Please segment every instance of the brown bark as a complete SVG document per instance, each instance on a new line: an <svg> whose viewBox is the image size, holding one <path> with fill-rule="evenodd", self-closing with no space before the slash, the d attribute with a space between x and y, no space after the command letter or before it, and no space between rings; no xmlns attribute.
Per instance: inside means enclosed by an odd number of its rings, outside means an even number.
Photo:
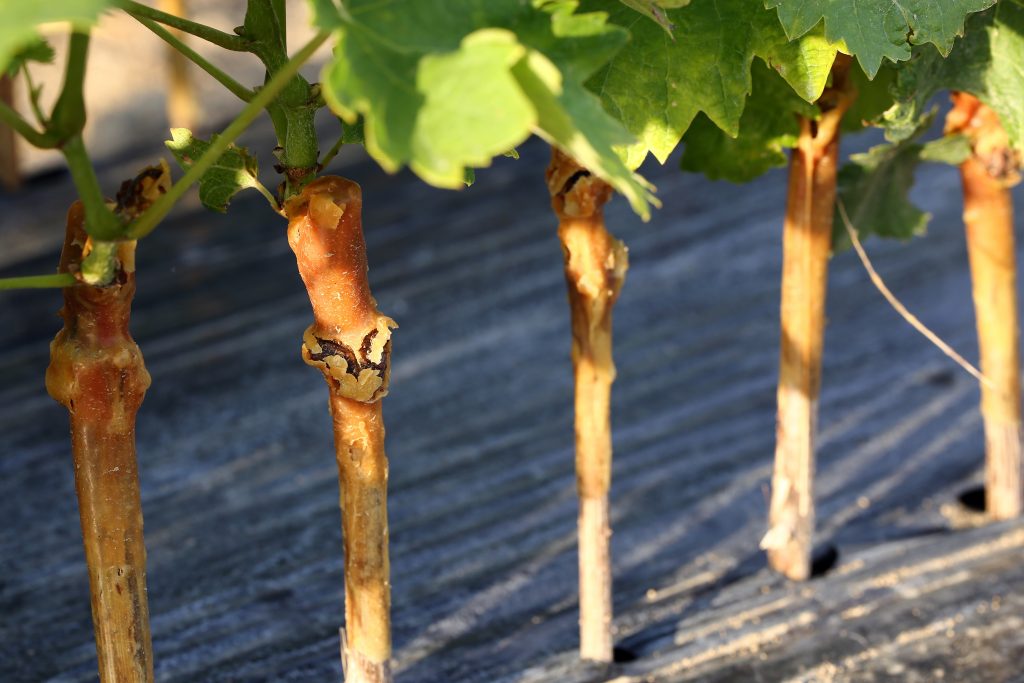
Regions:
<svg viewBox="0 0 1024 683"><path fill-rule="evenodd" d="M72 450L83 538L88 566L100 678L103 683L132 683L153 681L153 664L145 580L145 548L135 445L135 418L150 382L140 350L129 333L130 306L134 293L134 241L120 245L118 278L108 287L80 285L64 289L63 328L51 344L51 362L46 375L47 390L53 398L68 408L71 422ZM83 224L83 206L77 201L68 212L66 241L61 258L61 272L77 272L88 244Z"/></svg>
<svg viewBox="0 0 1024 683"><path fill-rule="evenodd" d="M10 191L19 189L21 182L17 145L17 136L11 127L0 124L0 185ZM0 79L0 99L10 107L14 108L14 78L8 75L2 75Z"/></svg>
<svg viewBox="0 0 1024 683"><path fill-rule="evenodd" d="M610 419L610 394L615 372L612 356L612 309L622 286L628 265L626 247L604 228L603 207L613 193L611 187L585 170L569 157L555 149L546 175L554 210L559 220L558 234L562 245L572 322L572 355L575 373L575 430L577 483L580 500L579 521L580 654L583 659L610 662L613 656L609 505L612 449Z"/></svg>
<svg viewBox="0 0 1024 683"><path fill-rule="evenodd" d="M167 95L167 115L171 127L182 127L193 130L198 122L198 106L193 81L190 74L190 62L186 57L172 47L167 45L167 61L169 81ZM160 0L160 10L179 17L187 17L187 0ZM170 29L179 39L187 41L187 37L180 30Z"/></svg>
<svg viewBox="0 0 1024 683"><path fill-rule="evenodd" d="M303 360L322 371L328 384L338 466L345 555L346 627L342 634L345 675L348 683L383 683L391 680L390 599L387 510L387 462L380 400L387 393L390 368L390 335L395 322L378 311L367 281L367 261L361 221L361 190L355 182L337 177L324 177L310 184L284 207L289 219L288 238L312 304L314 321L303 336Z"/></svg>
<svg viewBox="0 0 1024 683"><path fill-rule="evenodd" d="M818 102L823 114L817 121L801 117L798 146L792 151L783 239L783 265L781 295L780 373L777 394L777 437L768 530L760 546L767 551L770 566L792 580L809 579L815 516L813 498L814 450L824 334L828 263L831 247L839 142L839 123L850 101L843 89L848 62L838 60L833 72L833 85Z"/></svg>
<svg viewBox="0 0 1024 683"><path fill-rule="evenodd" d="M1019 162L995 113L970 94L955 93L954 108L947 117L946 133L964 133L970 141L973 153L960 167L964 198L964 216L982 371L991 384L983 383L981 404L986 444L986 511L993 519L1009 519L1020 515L1024 506L1024 485L1022 481L1019 326L1016 286L1016 264L1012 197L1009 188L1019 180Z"/></svg>

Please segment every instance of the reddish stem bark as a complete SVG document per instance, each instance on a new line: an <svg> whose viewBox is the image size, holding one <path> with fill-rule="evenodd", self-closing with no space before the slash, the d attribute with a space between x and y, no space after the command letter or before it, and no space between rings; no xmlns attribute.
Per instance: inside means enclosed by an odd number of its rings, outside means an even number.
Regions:
<svg viewBox="0 0 1024 683"><path fill-rule="evenodd" d="M153 663L146 592L145 547L135 444L135 419L150 381L140 350L129 333L130 306L135 291L133 242L121 245L118 278L106 288L80 285L64 289L63 328L51 344L51 362L46 375L46 387L51 396L70 410L72 449L83 539L89 573L100 678L103 683L132 683L153 681ZM75 202L68 213L66 239L61 258L60 272L78 272L87 243L82 203Z"/></svg>
<svg viewBox="0 0 1024 683"><path fill-rule="evenodd" d="M982 373L992 382L981 386L981 403L986 445L986 513L994 519L1007 519L1019 516L1024 508L1024 485L1022 481L1019 321L1016 282L1016 261L1011 186L1019 181L1019 162L994 111L968 93L955 93L954 107L947 116L946 133L963 133L970 139L973 154L960 165L964 199L964 216Z"/></svg>
<svg viewBox="0 0 1024 683"><path fill-rule="evenodd" d="M355 182L337 177L321 177L285 204L289 221L288 238L311 301L315 320L304 335L302 353L305 362L321 370L329 386L341 496L345 560L346 627L342 634L344 676L349 683L385 683L391 681L390 598L387 511L387 464L380 399L387 394L390 369L391 330L396 324L378 311L367 280L367 260L361 220L361 190Z"/></svg>
<svg viewBox="0 0 1024 683"><path fill-rule="evenodd" d="M579 546L580 654L583 659L610 663L613 658L610 535L608 492L610 488L612 451L610 417L610 394L615 372L612 356L612 310L623 283L628 264L626 247L605 229L602 207L612 195L612 188L557 149L553 149L553 156L546 175L554 210L559 220L558 234L562 245L572 324L572 353L575 375L575 430L577 483L580 502L578 529Z"/></svg>

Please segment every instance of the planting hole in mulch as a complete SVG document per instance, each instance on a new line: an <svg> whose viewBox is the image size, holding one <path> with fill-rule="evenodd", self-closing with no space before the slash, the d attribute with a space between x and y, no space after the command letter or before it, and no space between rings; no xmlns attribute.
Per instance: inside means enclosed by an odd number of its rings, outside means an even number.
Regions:
<svg viewBox="0 0 1024 683"><path fill-rule="evenodd" d="M958 497L959 503L968 510L981 513L985 512L986 508L986 499L984 486L976 486L963 491Z"/></svg>
<svg viewBox="0 0 1024 683"><path fill-rule="evenodd" d="M623 647L613 647L613 661L616 663L627 663L635 661L638 659L638 655L633 650Z"/></svg>
<svg viewBox="0 0 1024 683"><path fill-rule="evenodd" d="M811 573L811 578L819 578L824 576L834 568L838 564L839 558L839 552L837 547L833 544L826 544L814 550L816 551L812 554Z"/></svg>

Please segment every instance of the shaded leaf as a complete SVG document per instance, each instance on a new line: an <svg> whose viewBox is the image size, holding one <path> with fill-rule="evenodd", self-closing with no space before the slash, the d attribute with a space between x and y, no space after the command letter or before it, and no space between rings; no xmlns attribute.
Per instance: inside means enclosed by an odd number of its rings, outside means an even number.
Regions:
<svg viewBox="0 0 1024 683"><path fill-rule="evenodd" d="M45 23L66 21L79 28L87 28L95 22L103 10L115 6L115 0L6 0L0 8L0 69L6 71L20 51L39 42L37 27Z"/></svg>

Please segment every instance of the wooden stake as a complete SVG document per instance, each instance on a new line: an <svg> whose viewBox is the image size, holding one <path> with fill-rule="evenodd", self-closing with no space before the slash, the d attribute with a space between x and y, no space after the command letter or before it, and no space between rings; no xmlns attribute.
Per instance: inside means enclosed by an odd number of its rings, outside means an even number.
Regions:
<svg viewBox="0 0 1024 683"><path fill-rule="evenodd" d="M134 293L134 242L124 242L119 250L120 268L116 281L108 287L95 287L82 284L64 289L63 328L51 344L51 362L46 375L46 387L51 396L70 410L72 449L83 539L89 572L100 679L103 683L132 683L153 681L153 663L146 592L145 548L135 444L135 420L150 380L140 351L129 331L130 306ZM61 272L77 272L89 243L84 228L84 208L77 201L68 212L66 240L61 258Z"/></svg>
<svg viewBox="0 0 1024 683"><path fill-rule="evenodd" d="M167 45L167 60L169 81L167 99L167 115L171 127L181 127L193 130L198 122L199 114L194 86L190 73L190 62L186 57L172 47ZM188 11L186 0L160 0L160 10L179 17L187 17ZM179 39L187 41L187 37L180 30L170 29Z"/></svg>
<svg viewBox="0 0 1024 683"><path fill-rule="evenodd" d="M342 661L348 683L386 683L391 681L390 598L387 511L387 462L380 399L387 394L390 370L391 330L396 324L378 311L369 289L366 254L361 221L361 190L355 182L337 177L323 177L309 184L301 193L287 202L285 208L289 221L288 238L312 304L314 321L303 336L303 360L322 371L329 386L340 485L345 557L346 627L342 635Z"/></svg>
<svg viewBox="0 0 1024 683"><path fill-rule="evenodd" d="M546 174L554 210L559 220L558 232L563 251L572 322L572 355L575 373L575 430L577 482L580 501L578 526L579 544L580 658L610 663L613 659L610 536L608 493L610 487L612 449L610 419L610 392L615 373L612 357L612 309L624 281L628 263L626 247L604 228L603 207L613 193L610 186L590 173L557 149L553 149L552 161Z"/></svg>
<svg viewBox="0 0 1024 683"><path fill-rule="evenodd" d="M783 266L781 296L780 374L777 395L777 437L768 530L761 543L771 567L793 580L806 580L810 575L814 522L813 484L814 474L814 447L824 334L828 263L831 245L839 145L839 125L850 99L842 90L849 61L839 58L833 68L833 85L818 101L823 114L817 121L801 117L799 143L792 153L783 237Z"/></svg>
<svg viewBox="0 0 1024 683"><path fill-rule="evenodd" d="M973 153L960 167L964 198L964 216L982 373L991 381L991 385L981 384L981 403L986 445L986 513L995 520L1018 517L1024 509L1024 485L1022 481L1019 323L1016 284L1016 263L1011 186L1019 181L1019 162L994 111L966 92L953 95L954 108L947 117L946 133L963 133L970 139Z"/></svg>

